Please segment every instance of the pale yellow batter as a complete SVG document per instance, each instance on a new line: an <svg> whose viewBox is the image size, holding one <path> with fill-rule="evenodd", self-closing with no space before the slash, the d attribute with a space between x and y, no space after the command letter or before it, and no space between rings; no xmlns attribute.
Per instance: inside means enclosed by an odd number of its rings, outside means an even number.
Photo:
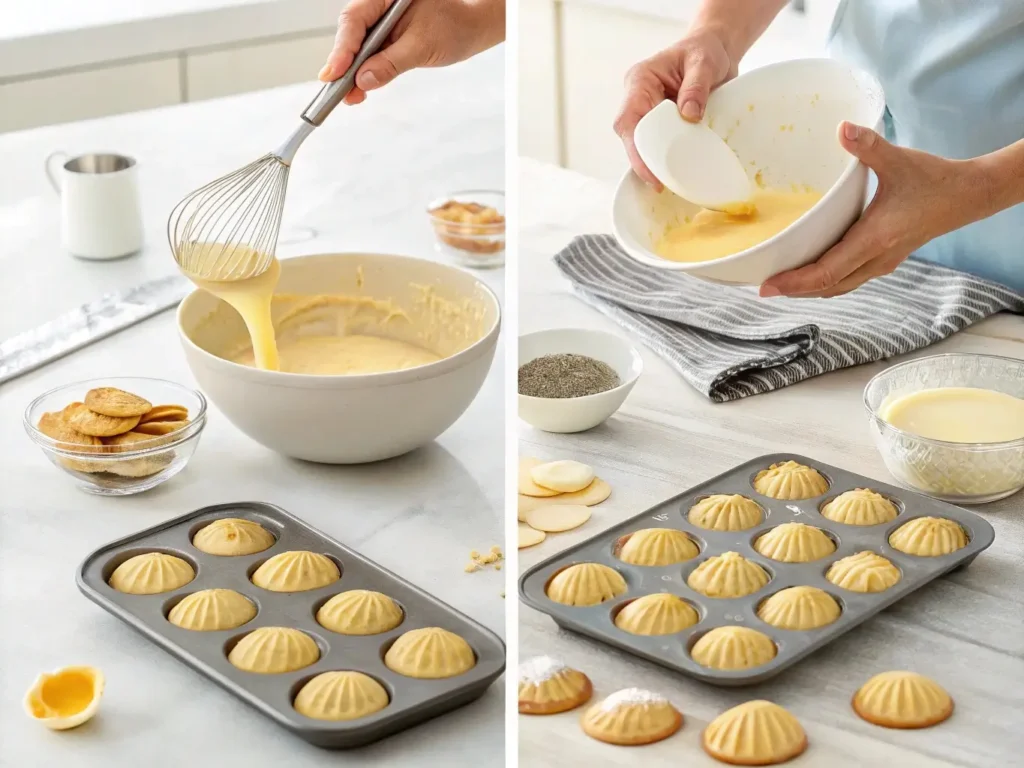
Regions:
<svg viewBox="0 0 1024 768"><path fill-rule="evenodd" d="M681 262L704 262L724 257L750 248L776 235L795 221L820 200L821 195L813 191L787 191L772 189L759 189L753 194L754 211L748 215L733 215L720 211L702 210L691 219L677 226L669 226L655 247L655 252L664 259Z"/></svg>
<svg viewBox="0 0 1024 768"><path fill-rule="evenodd" d="M442 359L439 355L406 342L380 337L360 335L342 336L306 336L284 341L279 345L280 365L279 370L291 373L325 375L346 375L374 373L401 370L431 363ZM256 365L253 353L250 349L234 358L234 362L250 366Z"/></svg>
<svg viewBox="0 0 1024 768"><path fill-rule="evenodd" d="M883 403L879 414L882 419L905 432L930 439L960 443L994 443L1024 438L1024 400L1000 392L978 388L944 387L922 390L903 395Z"/></svg>

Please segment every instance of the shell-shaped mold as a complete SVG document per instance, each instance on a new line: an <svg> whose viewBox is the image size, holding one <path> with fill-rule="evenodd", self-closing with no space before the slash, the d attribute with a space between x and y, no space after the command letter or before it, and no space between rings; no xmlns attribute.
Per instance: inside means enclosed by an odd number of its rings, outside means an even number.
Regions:
<svg viewBox="0 0 1024 768"><path fill-rule="evenodd" d="M713 629L701 637L694 645L691 651L692 658L704 667L723 670L735 670L753 668L766 663L776 656L776 645L767 635L744 626L724 626Z"/></svg>
<svg viewBox="0 0 1024 768"><path fill-rule="evenodd" d="M317 623L329 630L344 635L371 635L386 632L398 626L403 620L403 609L390 597L379 592L359 589L343 592L331 598L316 613Z"/></svg>
<svg viewBox="0 0 1024 768"><path fill-rule="evenodd" d="M384 656L385 665L394 672L413 678L435 679L452 677L464 673L476 665L475 655L469 644L460 636L438 627L428 627L407 631L395 641Z"/></svg>
<svg viewBox="0 0 1024 768"><path fill-rule="evenodd" d="M865 720L885 727L906 729L927 727L943 721L952 714L954 703L949 695L938 683L922 675L906 671L891 671L876 675L868 680L854 695L852 705L856 713Z"/></svg>
<svg viewBox="0 0 1024 768"><path fill-rule="evenodd" d="M666 566L690 560L699 554L699 549L696 543L682 531L665 528L649 528L637 531L629 536L618 552L619 559L630 564L642 566Z"/></svg>
<svg viewBox="0 0 1024 768"><path fill-rule="evenodd" d="M275 592L295 592L306 591L326 586L339 580L341 575L337 565L329 558L322 554L306 551L286 551L271 557L252 574L252 581L256 586Z"/></svg>
<svg viewBox="0 0 1024 768"><path fill-rule="evenodd" d="M779 525L757 538L754 544L754 549L764 556L777 561L790 563L799 562L809 562L825 557L835 551L836 546L833 540L820 529L805 524L792 522Z"/></svg>
<svg viewBox="0 0 1024 768"><path fill-rule="evenodd" d="M119 565L110 576L109 585L119 592L140 595L151 595L175 590L195 579L195 571L189 563L179 557L159 552L150 552L132 557Z"/></svg>
<svg viewBox="0 0 1024 768"><path fill-rule="evenodd" d="M751 499L741 495L716 494L703 499L690 508L688 515L689 522L698 527L709 530L722 531L739 531L751 528L759 524L763 518L760 506Z"/></svg>
<svg viewBox="0 0 1024 768"><path fill-rule="evenodd" d="M194 631L217 631L237 628L253 619L257 613L256 606L248 599L236 591L228 589L209 589L199 591L187 596L176 604L168 614L168 621L181 628Z"/></svg>
<svg viewBox="0 0 1024 768"><path fill-rule="evenodd" d="M622 745L638 745L652 743L666 738L676 732L682 725L682 715L667 699L655 693L631 687L612 694L586 711L581 721L582 729L591 737L607 743Z"/></svg>
<svg viewBox="0 0 1024 768"><path fill-rule="evenodd" d="M921 517L910 521L900 527L889 536L889 544L898 551L915 556L930 557L946 555L965 547L968 542L966 533L960 525L948 519L932 517Z"/></svg>
<svg viewBox="0 0 1024 768"><path fill-rule="evenodd" d="M200 529L193 537L192 542L195 547L205 553L218 556L238 556L254 554L270 548L275 542L274 536L259 524L249 520L238 518L223 518L214 521Z"/></svg>
<svg viewBox="0 0 1024 768"><path fill-rule="evenodd" d="M244 671L260 674L277 674L297 670L315 663L320 657L319 649L315 641L308 635L296 629L284 627L261 627L242 637L228 655L229 663Z"/></svg>
<svg viewBox="0 0 1024 768"><path fill-rule="evenodd" d="M316 676L306 683L297 693L293 706L297 712L313 719L329 721L345 721L354 720L377 712L388 706L390 700L386 689L374 679L358 671L329 671Z"/></svg>
<svg viewBox="0 0 1024 768"><path fill-rule="evenodd" d="M703 733L702 741L705 751L717 760L730 764L756 766L772 765L785 762L801 754L807 747L806 735L798 720L784 708L766 700L752 700L727 710L710 722Z"/></svg>
<svg viewBox="0 0 1024 768"><path fill-rule="evenodd" d="M553 577L547 586L546 593L551 600L568 606L587 606L599 604L626 592L628 588L623 577L615 570L602 564L594 563L578 563L562 570Z"/></svg>
<svg viewBox="0 0 1024 768"><path fill-rule="evenodd" d="M873 552L863 551L834 562L826 572L826 579L840 588L859 593L875 593L884 591L900 581L901 574L898 568L887 559Z"/></svg>
<svg viewBox="0 0 1024 768"><path fill-rule="evenodd" d="M777 628L788 630L810 630L825 626L837 620L841 613L841 608L832 596L820 589L808 586L795 586L775 593L761 603L757 610L758 617L763 621Z"/></svg>
<svg viewBox="0 0 1024 768"><path fill-rule="evenodd" d="M665 635L679 632L698 623L699 615L691 605L675 595L667 593L657 593L644 596L630 602L619 611L615 618L615 626L627 632L638 635Z"/></svg>
<svg viewBox="0 0 1024 768"><path fill-rule="evenodd" d="M712 557L700 564L687 578L687 584L696 591L708 597L717 598L731 598L740 597L754 593L771 581L768 573L758 564L743 557L735 552L726 552L720 555Z"/></svg>
<svg viewBox="0 0 1024 768"><path fill-rule="evenodd" d="M768 469L760 471L755 477L753 485L757 492L770 498L785 500L798 500L811 498L822 495L828 490L829 484L825 477L816 470L793 461L788 461L772 465Z"/></svg>
<svg viewBox="0 0 1024 768"><path fill-rule="evenodd" d="M838 523L859 526L870 526L890 522L896 518L899 511L892 501L873 490L860 488L845 492L823 505L820 511L825 518Z"/></svg>
<svg viewBox="0 0 1024 768"><path fill-rule="evenodd" d="M584 673L571 668L548 656L538 656L520 663L518 685L518 706L521 714L553 714L574 709L589 700L593 691L592 683Z"/></svg>

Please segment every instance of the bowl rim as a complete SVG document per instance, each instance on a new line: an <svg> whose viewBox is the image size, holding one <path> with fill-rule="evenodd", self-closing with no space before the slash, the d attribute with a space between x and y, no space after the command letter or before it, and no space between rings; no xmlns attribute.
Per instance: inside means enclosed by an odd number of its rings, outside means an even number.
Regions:
<svg viewBox="0 0 1024 768"><path fill-rule="evenodd" d="M644 368L642 356L634 345L621 335L601 329L593 329L574 327L560 327L543 329L520 334L518 338L519 343L528 337L545 335L556 332L564 332L602 335L613 339L624 346L635 363L636 369L635 375L623 381L617 386L611 389L589 395L571 398L549 398L520 394L517 387L517 397L527 402L550 403L554 402L565 403L578 403L595 402L596 399L605 398L626 388L631 388L643 373ZM526 363L518 363L516 371Z"/></svg>
<svg viewBox="0 0 1024 768"><path fill-rule="evenodd" d="M876 382L899 369L942 358L981 358L1011 362L1024 366L1024 361L1006 356L976 353L951 352L932 355L906 360L886 368L873 376L865 386L862 395L862 403L871 421L883 428L901 437L934 446L954 450L981 452L1020 448L1024 448L1024 437L995 442L957 442L940 440L921 436L898 428L883 419L868 401L868 393Z"/></svg>
<svg viewBox="0 0 1024 768"><path fill-rule="evenodd" d="M217 366L234 378L260 385L290 389L303 388L310 389L323 388L341 390L388 387L435 378L461 368L484 353L488 346L495 343L502 327L503 310L497 293L474 273L461 267L439 261L400 254L358 251L341 251L303 254L281 259L282 270L288 262L321 257L382 258L428 264L469 277L478 288L482 289L494 306L495 316L491 327L477 340L463 350L437 361L401 370L358 374L305 374L265 370L247 366L219 357L198 346L183 329L182 320L189 304L203 289L195 288L179 304L174 318L179 338L187 353L196 355L208 365Z"/></svg>
<svg viewBox="0 0 1024 768"><path fill-rule="evenodd" d="M813 206L782 230L771 237L747 249L715 259L697 262L677 262L662 258L649 249L630 245L624 234L628 234L621 224L622 201L625 197L635 175L628 167L618 182L612 204L612 231L619 245L634 259L648 265L668 270L699 273L713 266L717 267L745 260L774 245L785 234L805 221L820 208L837 196L840 188L862 165L859 160L851 155L847 160L845 168L831 186ZM751 70L721 85L711 95L727 88L753 74L771 70L813 65L830 67L851 73L855 78L867 80L884 97L884 90L876 77L870 73L857 67L845 64L829 57L811 57L794 59L776 62ZM883 97L871 128L878 130L884 115L885 104Z"/></svg>
<svg viewBox="0 0 1024 768"><path fill-rule="evenodd" d="M478 231L465 235L469 237L492 236L505 233L507 219L499 223L464 224L447 220L435 215L432 210L449 202L459 202L459 198L481 195L488 195L500 198L504 208L505 194L503 190L477 188L475 189L467 189L453 190L445 195L433 198L427 205L426 212L430 220L435 227L470 227ZM502 218L506 218L506 213L501 211Z"/></svg>
<svg viewBox="0 0 1024 768"><path fill-rule="evenodd" d="M53 387L34 398L25 408L22 419L23 426L31 440L43 449L65 457L81 459L87 456L89 461L122 461L126 459L145 457L162 453L181 445L201 433L205 426L207 418L208 402L205 396L199 391L172 381L155 377L120 376L89 379ZM175 436L170 440L166 440L168 435L153 436L152 440L165 440L158 445L114 452L97 452L75 451L65 448L69 443L58 441L41 432L32 422L30 415L43 400L67 389L87 387L91 389L92 385L113 384L126 381L148 381L178 389L191 395L200 403L197 413L190 421L187 426L170 434ZM137 444L141 445L152 441L146 440Z"/></svg>

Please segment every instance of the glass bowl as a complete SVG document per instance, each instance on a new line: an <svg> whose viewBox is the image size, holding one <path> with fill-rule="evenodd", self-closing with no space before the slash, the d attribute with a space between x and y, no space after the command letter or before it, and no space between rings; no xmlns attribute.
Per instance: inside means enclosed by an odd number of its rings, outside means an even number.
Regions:
<svg viewBox="0 0 1024 768"><path fill-rule="evenodd" d="M996 443L956 443L920 437L894 427L880 417L879 412L888 400L914 391L942 387L967 387L989 389L1024 399L1024 360L987 355L954 353L930 356L898 364L876 375L865 387L864 403L869 419L869 430L888 470L900 484L938 499L960 504L981 504L1005 498L1024 488L1024 438Z"/></svg>
<svg viewBox="0 0 1024 768"><path fill-rule="evenodd" d="M119 496L135 494L154 488L183 470L195 450L206 421L207 404L203 395L197 391L163 380L147 378L114 377L78 382L53 389L36 398L26 409L23 422L26 432L56 467L72 478L81 490L98 495ZM81 402L89 390L98 387L115 387L141 396L154 405L174 404L188 407L190 423L171 433L132 443L129 451L122 446L82 446L60 442L42 433L36 426L45 412L58 412L72 402Z"/></svg>
<svg viewBox="0 0 1024 768"><path fill-rule="evenodd" d="M451 193L430 203L427 212L436 237L436 248L439 253L463 266L474 268L498 267L505 263L505 200L503 192L488 190L464 190ZM467 221L454 221L443 217L438 210L447 203L475 204L495 209L502 216L502 221L486 223Z"/></svg>

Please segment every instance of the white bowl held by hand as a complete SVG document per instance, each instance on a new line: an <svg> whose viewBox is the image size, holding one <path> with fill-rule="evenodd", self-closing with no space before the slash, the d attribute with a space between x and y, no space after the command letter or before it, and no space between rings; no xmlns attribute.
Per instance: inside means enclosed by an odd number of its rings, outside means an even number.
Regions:
<svg viewBox="0 0 1024 768"><path fill-rule="evenodd" d="M682 224L701 209L667 190L657 194L630 171L625 174L615 194L612 214L614 234L625 251L637 261L664 269L686 272L714 282L756 286L775 274L809 264L836 243L861 213L865 200L868 169L839 146L836 129L844 119L879 130L884 108L882 87L872 76L830 59L800 59L782 62L751 71L721 86L709 97L704 124L724 138L740 160L749 177L772 189L808 186L824 195L813 207L782 232L749 249L712 261L688 263L666 260L655 254L655 245L668 228Z"/></svg>
<svg viewBox="0 0 1024 768"><path fill-rule="evenodd" d="M518 394L518 412L520 418L537 428L548 432L569 433L587 430L604 422L620 407L634 386L642 371L642 360L636 349L620 336L602 331L582 329L550 329L522 335L519 339L519 367L541 356L570 353L587 356L608 364L619 375L620 385L610 390L587 396L572 398L542 398Z"/></svg>

